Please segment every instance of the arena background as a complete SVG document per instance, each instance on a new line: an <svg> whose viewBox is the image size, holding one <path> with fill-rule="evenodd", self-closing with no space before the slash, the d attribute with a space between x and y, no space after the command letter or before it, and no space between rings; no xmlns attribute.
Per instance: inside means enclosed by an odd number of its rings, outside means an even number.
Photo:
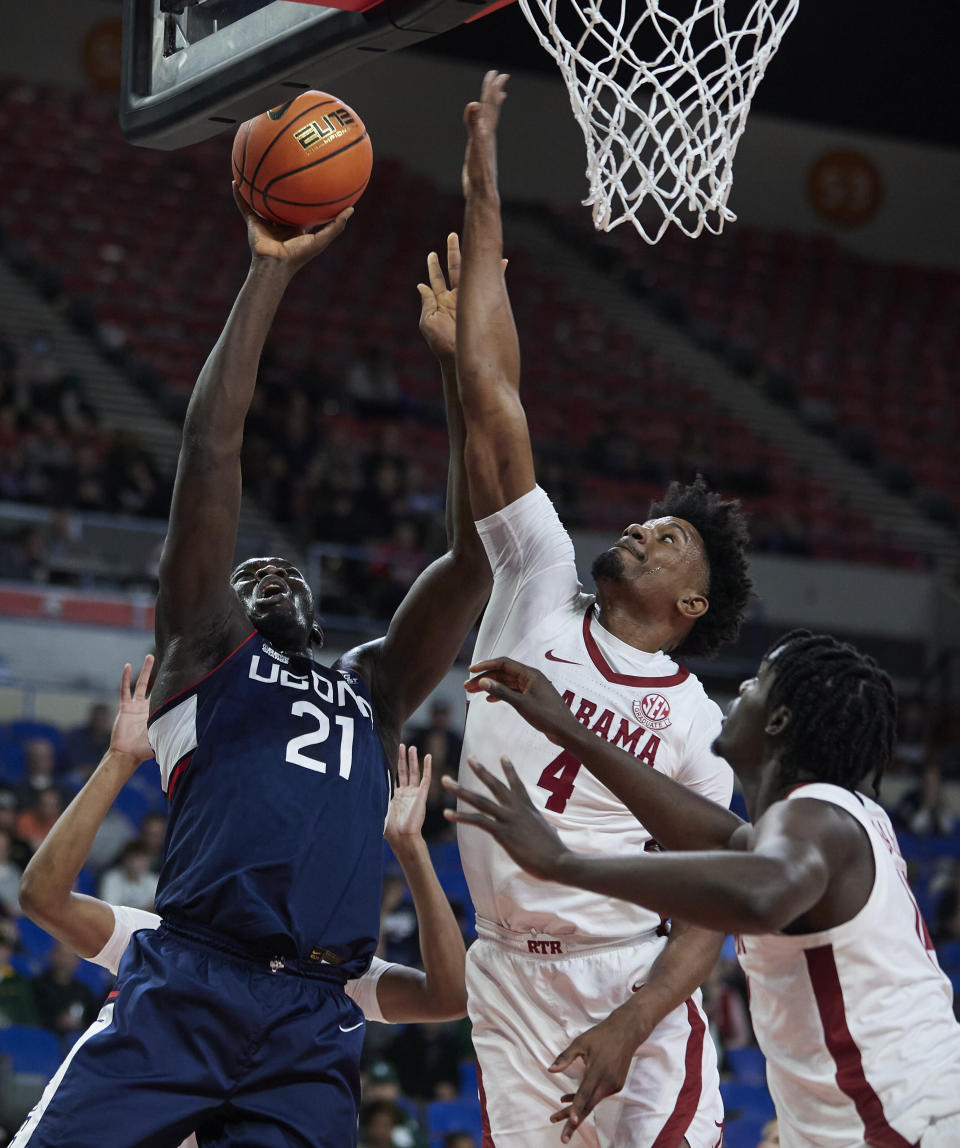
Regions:
<svg viewBox="0 0 960 1148"><path fill-rule="evenodd" d="M843 14L807 3L762 85L737 155L731 206L739 218L719 237L672 236L650 249L626 228L595 237L584 208L583 145L562 84L516 11L508 10L419 50L386 57L329 85L364 116L376 153L373 181L330 265L310 268L282 306L264 374L265 393L292 418L308 408L316 443L284 461L283 420L258 424L240 549L281 548L307 563L326 619L330 657L379 629L397 594L437 546L445 452L434 372L415 327L423 256L458 222L463 103L474 95L486 65L514 71L499 151L507 250L523 351L526 398L543 481L572 527L585 578L591 559L670 477L700 470L745 501L754 521L756 599L740 644L696 670L722 702L778 631L799 624L849 637L878 657L895 678L904 708L903 752L884 799L897 814L920 902L957 970L960 783L957 401L960 301L960 138L948 76L960 16L943 5L884 5L845 4ZM243 275L245 240L228 195L230 133L174 154L127 146L115 126L119 3L34 0L0 38L0 300L0 758L3 783L15 792L37 739L51 738L64 793L86 763L70 759L68 730L83 726L96 702L112 703L120 667L151 649L153 579L184 401ZM435 702L450 706L451 754L462 717L461 665L411 724L436 735ZM123 813L131 826L163 803L147 772ZM466 896L450 846L437 842L452 898ZM35 976L47 958L20 939L14 964ZM730 1143L749 1143L762 1109L746 1107ZM32 1084L3 1091L7 1123ZM402 899L390 909L398 936L404 932ZM737 979L726 967L720 997Z"/></svg>

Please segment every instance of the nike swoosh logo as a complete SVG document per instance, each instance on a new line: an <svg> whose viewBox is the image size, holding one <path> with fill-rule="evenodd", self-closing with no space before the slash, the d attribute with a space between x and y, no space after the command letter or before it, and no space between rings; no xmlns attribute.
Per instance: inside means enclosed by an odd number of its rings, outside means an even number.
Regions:
<svg viewBox="0 0 960 1148"><path fill-rule="evenodd" d="M643 986L643 982L635 982L631 987L631 992L636 992L640 990Z"/></svg>
<svg viewBox="0 0 960 1148"><path fill-rule="evenodd" d="M549 660L566 664L581 665L580 663L561 658L553 654L552 650L548 650L544 656Z"/></svg>
<svg viewBox="0 0 960 1148"><path fill-rule="evenodd" d="M341 1024L339 1027L341 1032L346 1033L352 1032L359 1028L365 1023L362 1019L361 1021L354 1025L346 1028Z"/></svg>

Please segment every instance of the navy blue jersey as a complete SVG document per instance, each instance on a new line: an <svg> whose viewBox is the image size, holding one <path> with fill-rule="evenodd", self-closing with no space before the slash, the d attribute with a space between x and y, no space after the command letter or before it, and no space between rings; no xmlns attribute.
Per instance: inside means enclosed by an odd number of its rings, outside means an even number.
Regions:
<svg viewBox="0 0 960 1148"><path fill-rule="evenodd" d="M200 682L172 697L150 717L149 728L171 810L156 906L170 924L245 952L294 958L305 969L343 979L365 970L378 941L382 867L382 835L389 798L389 773L374 722L369 690L356 673L288 659L256 632Z"/></svg>

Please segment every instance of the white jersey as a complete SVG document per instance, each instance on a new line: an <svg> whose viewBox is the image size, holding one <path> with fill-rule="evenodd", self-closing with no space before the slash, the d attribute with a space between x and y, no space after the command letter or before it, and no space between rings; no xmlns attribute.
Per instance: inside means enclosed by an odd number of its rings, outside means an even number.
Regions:
<svg viewBox="0 0 960 1148"><path fill-rule="evenodd" d="M813 798L842 807L866 829L875 861L875 883L866 904L851 921L822 933L801 935L754 935L737 937L737 952L749 983L750 1009L757 1039L767 1059L768 1084L777 1109L781 1144L786 1148L913 1148L931 1125L960 1113L960 1026L953 1016L951 984L940 968L921 915L908 885L905 866L888 815L873 800L830 784L816 783L795 788L788 799Z"/></svg>
<svg viewBox="0 0 960 1148"><path fill-rule="evenodd" d="M710 749L720 727L721 713L695 677L664 654L643 652L619 640L598 623L594 597L583 594L577 576L573 545L545 492L538 487L477 524L494 574L493 592L479 631L474 662L505 655L539 668L561 693L577 718L601 737L637 757L638 768L654 768L726 807L733 788L731 768ZM463 762L470 753L502 779L501 755L510 758L535 804L572 850L588 855L641 854L656 847L649 833L623 804L572 757L533 728L509 706L476 697L468 705ZM461 860L478 916L513 932L605 938L634 937L658 928L660 916L639 906L533 878L522 871L487 833L461 824L459 834ZM478 788L474 775L464 764L460 782Z"/></svg>

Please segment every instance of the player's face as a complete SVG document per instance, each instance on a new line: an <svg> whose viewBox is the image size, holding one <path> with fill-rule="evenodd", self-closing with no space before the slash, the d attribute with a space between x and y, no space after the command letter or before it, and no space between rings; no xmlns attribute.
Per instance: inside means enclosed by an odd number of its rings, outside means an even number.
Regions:
<svg viewBox="0 0 960 1148"><path fill-rule="evenodd" d="M663 592L666 601L673 602L688 586L703 594L707 578L707 566L704 546L698 531L692 524L680 518L666 517L628 525L612 548L604 552L594 561L592 572L599 585L604 579L612 582L631 583L642 593Z"/></svg>
<svg viewBox="0 0 960 1148"><path fill-rule="evenodd" d="M312 594L303 576L297 568L281 558L262 557L249 559L239 565L231 577L231 584L255 627L280 648L301 650L308 644L311 630L314 624L314 604Z"/></svg>
<svg viewBox="0 0 960 1148"><path fill-rule="evenodd" d="M729 705L723 720L721 731L713 745L713 751L726 759L739 774L741 768L757 767L762 763L768 744L769 696L774 677L774 654L762 662L755 676L742 682L737 696Z"/></svg>

